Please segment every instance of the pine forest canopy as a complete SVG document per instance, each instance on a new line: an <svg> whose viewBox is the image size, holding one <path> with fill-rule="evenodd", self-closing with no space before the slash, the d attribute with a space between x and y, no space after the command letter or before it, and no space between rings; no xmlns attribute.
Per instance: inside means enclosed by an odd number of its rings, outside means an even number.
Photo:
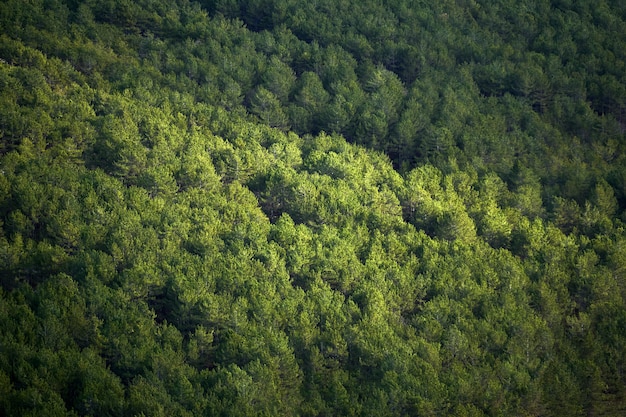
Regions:
<svg viewBox="0 0 626 417"><path fill-rule="evenodd" d="M0 12L0 415L18 416L623 416L626 406L626 2L615 0L414 0L364 1L226 0L4 0Z"/></svg>

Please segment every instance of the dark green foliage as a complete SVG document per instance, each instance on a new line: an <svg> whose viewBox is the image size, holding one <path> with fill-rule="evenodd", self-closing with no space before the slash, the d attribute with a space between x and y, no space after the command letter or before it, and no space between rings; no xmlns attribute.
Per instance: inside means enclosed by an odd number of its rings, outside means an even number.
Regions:
<svg viewBox="0 0 626 417"><path fill-rule="evenodd" d="M549 415L623 415L626 410L626 137L626 9L620 1L414 2L180 0L98 1L53 0L0 3L0 414L10 416L192 416Z"/></svg>

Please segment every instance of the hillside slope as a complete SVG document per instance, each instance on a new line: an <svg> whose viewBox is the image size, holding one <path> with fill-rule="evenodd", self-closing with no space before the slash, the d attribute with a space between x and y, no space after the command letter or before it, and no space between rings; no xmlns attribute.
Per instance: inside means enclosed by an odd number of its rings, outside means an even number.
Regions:
<svg viewBox="0 0 626 417"><path fill-rule="evenodd" d="M360 2L114 1L10 0L0 4L0 405L3 415L182 415L296 415L305 416L438 415L619 416L626 410L626 205L625 100L626 8L617 1L505 2Z"/></svg>

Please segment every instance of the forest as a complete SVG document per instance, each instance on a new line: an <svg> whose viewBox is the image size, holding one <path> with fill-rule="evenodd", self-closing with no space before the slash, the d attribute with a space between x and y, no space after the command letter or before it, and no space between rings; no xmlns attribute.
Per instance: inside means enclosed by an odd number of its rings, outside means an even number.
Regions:
<svg viewBox="0 0 626 417"><path fill-rule="evenodd" d="M82 0L3 0L0 4L0 416L464 416L626 416L626 2L617 0Z"/></svg>

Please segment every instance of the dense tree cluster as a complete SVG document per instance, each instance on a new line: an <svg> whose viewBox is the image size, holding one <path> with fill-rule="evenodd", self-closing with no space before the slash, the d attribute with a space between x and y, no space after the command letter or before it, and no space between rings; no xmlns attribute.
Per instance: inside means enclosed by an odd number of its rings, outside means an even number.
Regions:
<svg viewBox="0 0 626 417"><path fill-rule="evenodd" d="M545 416L624 415L626 406L626 5L616 0L510 1L318 1L8 0L0 6L0 414L19 416L371 415Z"/></svg>

